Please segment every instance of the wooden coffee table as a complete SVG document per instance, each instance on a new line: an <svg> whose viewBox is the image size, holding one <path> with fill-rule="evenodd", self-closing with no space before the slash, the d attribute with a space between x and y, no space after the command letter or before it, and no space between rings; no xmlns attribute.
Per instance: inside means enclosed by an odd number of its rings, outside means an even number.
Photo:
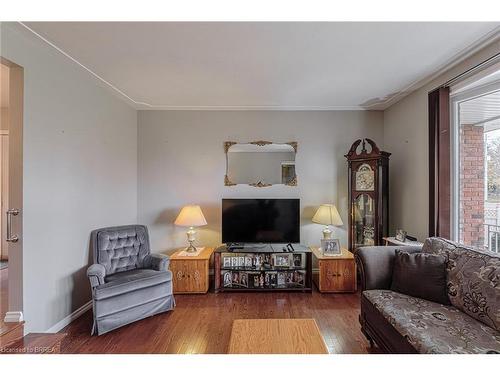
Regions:
<svg viewBox="0 0 500 375"><path fill-rule="evenodd" d="M240 320L234 320L230 340L228 354L328 354L327 348L316 323L314 319L242 319Z"/></svg>

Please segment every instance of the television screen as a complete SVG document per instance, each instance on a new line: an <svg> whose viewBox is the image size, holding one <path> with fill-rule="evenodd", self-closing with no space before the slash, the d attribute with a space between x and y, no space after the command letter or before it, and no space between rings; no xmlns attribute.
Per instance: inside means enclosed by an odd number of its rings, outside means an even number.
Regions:
<svg viewBox="0 0 500 375"><path fill-rule="evenodd" d="M300 243L300 199L222 199L222 243Z"/></svg>

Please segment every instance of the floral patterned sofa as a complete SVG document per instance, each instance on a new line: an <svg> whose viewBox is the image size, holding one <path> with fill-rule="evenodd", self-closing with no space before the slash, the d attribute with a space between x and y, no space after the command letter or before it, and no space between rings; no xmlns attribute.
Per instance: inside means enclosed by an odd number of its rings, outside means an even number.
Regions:
<svg viewBox="0 0 500 375"><path fill-rule="evenodd" d="M362 331L371 343L375 342L383 351L391 353L500 353L500 255L491 252L471 248L439 238L428 238L422 247L365 247L357 249L355 256L360 270L362 292L360 321ZM445 305L402 294L391 290L392 270L396 249L408 252L422 252L443 255L446 259L446 271L447 293L451 305Z"/></svg>

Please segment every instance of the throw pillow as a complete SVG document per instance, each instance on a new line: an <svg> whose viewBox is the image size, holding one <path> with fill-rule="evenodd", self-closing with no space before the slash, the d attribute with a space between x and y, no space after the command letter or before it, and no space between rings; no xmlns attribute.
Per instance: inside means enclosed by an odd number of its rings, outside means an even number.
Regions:
<svg viewBox="0 0 500 375"><path fill-rule="evenodd" d="M482 322L492 328L500 331L500 256L490 251L482 251L466 247L459 247L449 254L447 284L449 299L452 305L472 317Z"/></svg>
<svg viewBox="0 0 500 375"><path fill-rule="evenodd" d="M443 238L437 237L431 237L426 239L422 248L422 253L435 254L445 256L447 260L451 251L453 251L460 245L456 243Z"/></svg>
<svg viewBox="0 0 500 375"><path fill-rule="evenodd" d="M450 303L446 291L446 259L444 256L435 254L415 253L410 254L400 250L396 250L393 271L391 290L415 297L420 298L439 303L449 305Z"/></svg>

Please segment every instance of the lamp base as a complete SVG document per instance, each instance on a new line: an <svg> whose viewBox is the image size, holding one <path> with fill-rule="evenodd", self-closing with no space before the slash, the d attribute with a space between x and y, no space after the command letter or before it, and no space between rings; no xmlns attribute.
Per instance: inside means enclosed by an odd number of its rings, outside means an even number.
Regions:
<svg viewBox="0 0 500 375"><path fill-rule="evenodd" d="M192 243L191 241L189 245L185 250L187 252L192 253L197 252L197 249Z"/></svg>
<svg viewBox="0 0 500 375"><path fill-rule="evenodd" d="M324 230L322 231L323 235L323 238L326 239L331 239L332 235L332 230L330 230L329 226L326 226Z"/></svg>
<svg viewBox="0 0 500 375"><path fill-rule="evenodd" d="M187 232L187 237L189 245L186 249L185 251L188 252L196 252L197 250L195 246L193 244L196 238L196 232L193 227L190 227L188 231Z"/></svg>

